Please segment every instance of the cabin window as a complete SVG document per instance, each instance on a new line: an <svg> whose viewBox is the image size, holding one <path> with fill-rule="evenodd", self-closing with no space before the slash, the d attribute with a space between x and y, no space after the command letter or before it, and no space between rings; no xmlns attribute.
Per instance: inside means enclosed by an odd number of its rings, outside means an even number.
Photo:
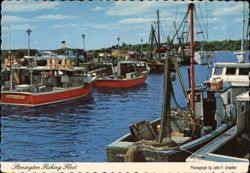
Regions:
<svg viewBox="0 0 250 173"><path fill-rule="evenodd" d="M201 102L201 96L199 95L195 95L195 102Z"/></svg>
<svg viewBox="0 0 250 173"><path fill-rule="evenodd" d="M240 113L241 113L245 112L246 108L246 102L241 102L240 105Z"/></svg>
<svg viewBox="0 0 250 173"><path fill-rule="evenodd" d="M228 92L227 95L227 104L231 104L231 92Z"/></svg>
<svg viewBox="0 0 250 173"><path fill-rule="evenodd" d="M226 75L235 75L236 73L236 68L227 68L226 71Z"/></svg>
<svg viewBox="0 0 250 173"><path fill-rule="evenodd" d="M223 68L221 67L216 67L215 70L214 75L221 75L223 70Z"/></svg>
<svg viewBox="0 0 250 173"><path fill-rule="evenodd" d="M249 68L239 68L239 75L249 75Z"/></svg>

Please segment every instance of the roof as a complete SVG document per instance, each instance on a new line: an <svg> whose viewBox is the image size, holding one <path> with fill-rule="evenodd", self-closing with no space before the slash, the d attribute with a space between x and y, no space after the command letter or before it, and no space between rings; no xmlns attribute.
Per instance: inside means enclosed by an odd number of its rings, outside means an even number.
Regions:
<svg viewBox="0 0 250 173"><path fill-rule="evenodd" d="M28 67L24 66L12 66L12 69L28 70L39 71L50 70L54 70L69 71L76 71L87 70L83 67L79 67L69 68L54 68L43 66Z"/></svg>
<svg viewBox="0 0 250 173"><path fill-rule="evenodd" d="M236 97L236 100L243 101L250 101L250 91L247 91L241 94Z"/></svg>
<svg viewBox="0 0 250 173"><path fill-rule="evenodd" d="M145 64L147 62L141 61L120 61L117 63L124 64Z"/></svg>
<svg viewBox="0 0 250 173"><path fill-rule="evenodd" d="M250 68L250 63L238 63L232 62L228 62L226 63L214 63L214 67L237 67L246 68Z"/></svg>

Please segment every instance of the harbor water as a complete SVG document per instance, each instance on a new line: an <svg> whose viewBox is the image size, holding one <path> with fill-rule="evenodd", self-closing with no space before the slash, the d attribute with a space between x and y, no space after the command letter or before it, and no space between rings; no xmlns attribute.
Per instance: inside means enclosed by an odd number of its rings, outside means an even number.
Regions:
<svg viewBox="0 0 250 173"><path fill-rule="evenodd" d="M132 89L126 90L94 89L91 95L87 97L62 103L34 108L2 106L1 119L2 128L1 157L1 161L15 161L56 162L106 162L106 146L128 132L128 126L133 123L143 120L147 120L151 121L160 117L162 100L162 86L163 74L150 74L144 85ZM195 65L195 84L202 84L204 80L208 80L211 68L205 66ZM222 61L236 61L233 54L229 52L217 52L212 60L217 62ZM173 83L176 99L180 105L185 105L184 96L177 78ZM181 69L186 86L188 86L187 75L188 67L182 66Z"/></svg>

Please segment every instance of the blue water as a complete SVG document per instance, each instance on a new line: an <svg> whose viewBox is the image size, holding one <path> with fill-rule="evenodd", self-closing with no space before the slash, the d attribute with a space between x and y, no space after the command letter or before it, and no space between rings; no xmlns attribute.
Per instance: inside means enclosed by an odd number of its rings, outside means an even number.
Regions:
<svg viewBox="0 0 250 173"><path fill-rule="evenodd" d="M87 97L68 102L35 108L15 107L11 107L3 106L1 122L2 123L1 161L40 161L45 162L49 161L66 162L106 162L106 146L128 132L128 126L133 123L143 120L152 120L159 118L161 110L162 88L162 74L150 74L145 84L136 88L128 90L106 90L94 89L93 93ZM205 66L195 65L196 84L201 83L209 78L210 72L210 68ZM235 61L231 53L222 53L218 52L212 61ZM178 101L181 105L185 105L182 92L177 79L173 84ZM181 67L185 84L188 85L187 78L187 67Z"/></svg>

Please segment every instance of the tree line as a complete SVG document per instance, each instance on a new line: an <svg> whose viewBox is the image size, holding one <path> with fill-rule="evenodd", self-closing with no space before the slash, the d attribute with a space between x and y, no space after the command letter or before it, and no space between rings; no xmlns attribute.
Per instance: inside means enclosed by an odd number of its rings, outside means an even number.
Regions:
<svg viewBox="0 0 250 173"><path fill-rule="evenodd" d="M239 51L241 47L241 40L232 40L228 39L230 40L215 41L205 42L196 41L195 44L195 49L196 51L201 49L201 47L208 51ZM149 45L148 43L138 44L133 45L131 44L127 44L123 42L121 45L119 45L119 50L134 51L139 52L143 51L144 52L148 51ZM87 52L95 52L95 54L102 53L104 52L111 53L113 49L117 50L118 49L118 45L117 44L107 48L103 48L95 50L91 50ZM80 54L85 54L86 52L81 49L77 48L66 48L62 49L51 50L59 54L62 54L66 49L68 50L72 50L79 55ZM12 53L17 54L18 59L19 58L25 55L27 55L27 49L18 49L16 50L11 50ZM35 49L31 49L30 51L30 55L33 56L39 52ZM2 53L2 57L4 57L8 55L8 50L2 50L1 53ZM246 51L250 50L248 41L246 41ZM177 44L173 44L172 46L177 49L181 45ZM168 45L167 43L163 43L160 45ZM190 43L186 43L187 47Z"/></svg>

